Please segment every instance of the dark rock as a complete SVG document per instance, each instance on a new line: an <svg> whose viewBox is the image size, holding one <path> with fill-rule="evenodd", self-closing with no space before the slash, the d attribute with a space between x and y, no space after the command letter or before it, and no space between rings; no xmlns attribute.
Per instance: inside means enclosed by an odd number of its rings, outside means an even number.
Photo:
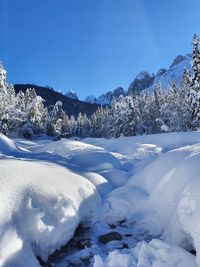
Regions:
<svg viewBox="0 0 200 267"><path fill-rule="evenodd" d="M92 243L91 243L90 239L80 239L80 241L79 239L75 245L75 247L79 249L80 250L84 249L86 247L91 247Z"/></svg>
<svg viewBox="0 0 200 267"><path fill-rule="evenodd" d="M125 218L124 220L119 221L119 225L121 225L125 223L126 222Z"/></svg>
<svg viewBox="0 0 200 267"><path fill-rule="evenodd" d="M129 248L128 244L124 243L126 244L123 244L123 249L128 249Z"/></svg>
<svg viewBox="0 0 200 267"><path fill-rule="evenodd" d="M196 256L196 250L193 249L189 251L191 254Z"/></svg>
<svg viewBox="0 0 200 267"><path fill-rule="evenodd" d="M126 237L132 237L134 235L130 234L125 234Z"/></svg>
<svg viewBox="0 0 200 267"><path fill-rule="evenodd" d="M111 224L110 226L109 224L110 228L115 229L117 226L115 224Z"/></svg>
<svg viewBox="0 0 200 267"><path fill-rule="evenodd" d="M111 241L117 240L121 241L119 240L122 240L122 235L120 233L116 232L111 232L109 233L108 233L104 235L99 236L99 241L104 244L105 244Z"/></svg>

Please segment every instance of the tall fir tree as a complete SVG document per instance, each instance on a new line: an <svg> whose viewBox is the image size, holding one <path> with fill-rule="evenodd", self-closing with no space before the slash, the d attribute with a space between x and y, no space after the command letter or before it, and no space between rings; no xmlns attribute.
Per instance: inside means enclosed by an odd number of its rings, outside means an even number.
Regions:
<svg viewBox="0 0 200 267"><path fill-rule="evenodd" d="M190 88L190 95L189 95L192 112L192 120L194 124L196 129L198 129L200 126L200 52L198 47L199 43L199 40L197 35L195 34L193 38L193 66L192 64L193 71L193 77L192 82Z"/></svg>

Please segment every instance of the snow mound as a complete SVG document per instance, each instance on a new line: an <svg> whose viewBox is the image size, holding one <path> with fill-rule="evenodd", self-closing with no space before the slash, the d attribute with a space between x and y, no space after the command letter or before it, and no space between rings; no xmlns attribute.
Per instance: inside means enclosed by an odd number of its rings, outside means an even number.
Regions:
<svg viewBox="0 0 200 267"><path fill-rule="evenodd" d="M87 170L93 171L108 170L116 168L114 169L120 169L121 167L121 165L118 159L117 159L111 154L105 151L83 151L85 152L77 153L75 154L70 157L70 161L72 164L76 164Z"/></svg>
<svg viewBox="0 0 200 267"><path fill-rule="evenodd" d="M98 255L94 257L94 267L197 267L194 256L180 248L171 244L169 245L159 240L155 239L150 242L151 243L142 242L137 245L137 247L132 249L127 253L127 251L121 252L118 250L114 250L112 253L111 251L105 260L104 260Z"/></svg>
<svg viewBox="0 0 200 267"><path fill-rule="evenodd" d="M91 221L96 219L96 212L100 207L100 199L94 185L82 176L78 175L63 167L45 162L36 162L20 160L6 160L0 161L0 185L0 238L0 266L8 266L33 267L40 266L35 256L41 256L45 261L50 254L68 241L72 236L79 223L85 221Z"/></svg>
<svg viewBox="0 0 200 267"><path fill-rule="evenodd" d="M97 146L74 140L68 140L65 139L55 142L50 141L45 144L31 148L30 151L39 153L44 152L57 156L60 156L67 159L67 163L75 167L76 170L93 171L107 170L115 168L116 169L120 169L121 165L120 161L110 153L106 151L102 148Z"/></svg>
<svg viewBox="0 0 200 267"><path fill-rule="evenodd" d="M83 176L87 179L94 185L101 196L103 196L113 190L113 188L112 186L104 177L97 173L93 172L85 172L87 173L82 173Z"/></svg>
<svg viewBox="0 0 200 267"><path fill-rule="evenodd" d="M129 180L126 185L115 190L108 194L107 198L104 204L104 216L108 222L112 222L121 220L125 218L138 218L139 213L140 220L153 235L162 235L163 239L174 243L189 250L193 248L197 251L197 261L200 265L200 240L199 236L200 206L200 199L199 195L200 189L200 143L194 145L177 148L164 153L140 171Z"/></svg>
<svg viewBox="0 0 200 267"><path fill-rule="evenodd" d="M0 153L7 154L11 153L12 152L18 152L20 150L14 142L15 141L13 141L4 135L5 134L0 133Z"/></svg>

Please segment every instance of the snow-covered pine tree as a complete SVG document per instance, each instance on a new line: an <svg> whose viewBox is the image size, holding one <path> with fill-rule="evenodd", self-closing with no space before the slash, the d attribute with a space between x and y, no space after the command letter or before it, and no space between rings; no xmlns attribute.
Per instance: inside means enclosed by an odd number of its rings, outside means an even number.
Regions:
<svg viewBox="0 0 200 267"><path fill-rule="evenodd" d="M6 72L4 68L2 63L0 63L0 131L5 134L7 135L9 134L8 123L8 116L7 112L8 106L8 100L7 89L8 91L6 77Z"/></svg>
<svg viewBox="0 0 200 267"><path fill-rule="evenodd" d="M3 66L2 62L0 62L0 90L3 91L1 90L5 91L7 90L7 86L6 75L6 71Z"/></svg>
<svg viewBox="0 0 200 267"><path fill-rule="evenodd" d="M53 107L51 111L50 109L49 111L46 122L46 131L47 135L51 136L55 136L59 138L60 138L61 135L66 128L66 115L62 108L62 103L61 101L57 101Z"/></svg>
<svg viewBox="0 0 200 267"><path fill-rule="evenodd" d="M113 137L118 137L125 133L125 128L127 128L128 121L126 120L128 119L127 108L128 108L126 100L124 96L120 96L117 102L116 99L113 99L111 109L112 111L113 123L111 131L111 135L115 136Z"/></svg>
<svg viewBox="0 0 200 267"><path fill-rule="evenodd" d="M154 101L152 105L153 105L152 109L154 110L155 122L155 130L154 128L153 133L159 133L161 130L161 126L164 124L161 115L161 111L163 106L165 102L165 95L163 91L162 85L160 84L159 84L155 87L154 92Z"/></svg>
<svg viewBox="0 0 200 267"><path fill-rule="evenodd" d="M192 110L192 120L194 124L196 129L200 127L200 52L198 47L199 41L198 36L195 34L193 38L193 66L192 64L193 72L193 77L192 82L190 88L190 102Z"/></svg>
<svg viewBox="0 0 200 267"><path fill-rule="evenodd" d="M181 108L180 95L180 91L177 86L175 82L176 81L172 81L169 86L169 88L166 97L165 102L161 110L161 118L164 123L168 127L169 131L180 131L182 130L181 125L182 127L181 116Z"/></svg>
<svg viewBox="0 0 200 267"><path fill-rule="evenodd" d="M192 117L192 111L190 97L190 89L192 82L192 76L189 70L185 68L183 73L182 80L180 95L181 106L182 130L185 131L192 130L194 125L193 126Z"/></svg>

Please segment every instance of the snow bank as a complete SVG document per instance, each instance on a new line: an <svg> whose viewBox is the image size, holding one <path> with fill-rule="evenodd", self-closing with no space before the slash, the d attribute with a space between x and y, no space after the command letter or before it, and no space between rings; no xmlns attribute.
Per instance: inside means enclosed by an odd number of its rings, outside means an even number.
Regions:
<svg viewBox="0 0 200 267"><path fill-rule="evenodd" d="M0 153L5 154L9 154L15 152L17 152L21 149L13 142L15 141L13 141L1 133L0 134Z"/></svg>
<svg viewBox="0 0 200 267"><path fill-rule="evenodd" d="M121 164L119 160L111 154L103 149L97 146L84 143L79 141L63 139L59 141L55 142L50 141L35 147L30 148L31 151L36 153L47 152L56 156L60 156L67 159L68 164L75 166L76 170L82 170L95 171L111 169L116 168L121 169Z"/></svg>
<svg viewBox="0 0 200 267"><path fill-rule="evenodd" d="M194 256L180 248L171 244L169 245L159 240L155 239L150 242L151 243L142 242L137 245L137 247L128 251L125 249L123 253L118 250L109 253L109 254L105 260L99 256L95 256L94 261L94 267L197 267Z"/></svg>
<svg viewBox="0 0 200 267"><path fill-rule="evenodd" d="M167 133L147 135L128 137L124 137L108 139L100 138L99 139L95 138L87 138L83 140L85 143L94 145L98 147L101 147L111 152L116 152L128 156L133 156L132 158L137 155L140 160L143 154L146 158L146 156L156 154L154 155L158 155L162 152L165 152L183 146L195 144L200 141L200 132L189 132L179 133L176 132L172 133Z"/></svg>
<svg viewBox="0 0 200 267"><path fill-rule="evenodd" d="M124 187L121 187L109 193L104 205L104 216L108 222L112 222L126 218L134 217L138 219L138 214L141 221L152 234L161 235L163 239L189 249L193 247L197 250L197 260L200 267L200 239L199 235L200 227L199 228L200 215L200 143L195 145L182 147L164 153L131 178Z"/></svg>
<svg viewBox="0 0 200 267"><path fill-rule="evenodd" d="M44 162L36 162L20 160L6 160L0 160L0 219L0 266L15 266L25 267L40 266L36 259L35 255L40 255L44 260L51 253L64 244L70 239L80 221L90 221L96 219L96 212L99 208L100 203L99 196L94 186L87 180L83 177L72 172L66 168L57 165Z"/></svg>
<svg viewBox="0 0 200 267"><path fill-rule="evenodd" d="M135 221L153 234L162 236L164 241L189 249L193 248L197 250L197 261L200 267L200 238L199 234L200 208L200 133L195 131L190 133L176 133L131 137L124 137L117 139L96 139L88 138L81 142L73 140L62 140L55 142L45 140L27 144L24 147L31 151L25 159L3 159L0 162L0 266L28 266L32 267L39 266L35 255L39 255L44 259L57 248L66 243L73 234L80 221L95 219L98 214L109 223L114 223L125 218ZM131 266L146 267L195 266L194 257L176 247L154 240L148 244L143 243L131 251L113 252L106 259L96 256L95 261L95 266L113 266L117 267L116 262L121 266L130 266L119 264L123 256L123 264L128 264L132 262ZM17 155L18 147L15 143L3 136L0 140L0 149L7 155ZM100 214L100 194L103 202L103 213ZM41 159L58 163L71 169L52 163L42 162Z"/></svg>

